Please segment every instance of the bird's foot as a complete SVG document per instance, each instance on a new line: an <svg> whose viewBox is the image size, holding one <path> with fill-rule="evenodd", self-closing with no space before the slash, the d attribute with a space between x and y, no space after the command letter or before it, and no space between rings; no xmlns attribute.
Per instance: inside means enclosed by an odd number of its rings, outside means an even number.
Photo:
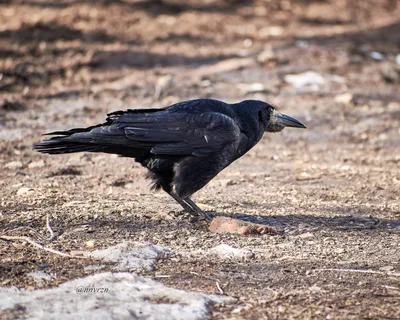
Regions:
<svg viewBox="0 0 400 320"><path fill-rule="evenodd" d="M206 212L202 210L188 197L182 198L173 192L169 192L170 195L183 207L186 212L191 213L191 214L202 218L208 222L212 222L212 217L209 216Z"/></svg>

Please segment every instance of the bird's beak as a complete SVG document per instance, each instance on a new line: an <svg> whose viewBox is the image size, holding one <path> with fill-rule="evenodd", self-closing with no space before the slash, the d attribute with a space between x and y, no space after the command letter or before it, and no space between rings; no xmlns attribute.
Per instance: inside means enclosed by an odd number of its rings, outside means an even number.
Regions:
<svg viewBox="0 0 400 320"><path fill-rule="evenodd" d="M280 123L286 127L307 128L306 127L303 123L296 119L287 115L281 114L278 111L276 114L276 117Z"/></svg>

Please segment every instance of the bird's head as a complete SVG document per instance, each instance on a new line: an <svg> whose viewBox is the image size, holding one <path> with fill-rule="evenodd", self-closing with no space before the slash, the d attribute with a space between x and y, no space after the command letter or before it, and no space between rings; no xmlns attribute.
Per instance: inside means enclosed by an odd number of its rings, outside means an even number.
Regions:
<svg viewBox="0 0 400 320"><path fill-rule="evenodd" d="M270 132L277 132L282 131L285 127L306 128L306 127L303 123L296 119L287 115L279 113L279 112L275 110L275 108L269 105L268 104L267 110L264 110L265 119L267 120L266 122L265 131Z"/></svg>

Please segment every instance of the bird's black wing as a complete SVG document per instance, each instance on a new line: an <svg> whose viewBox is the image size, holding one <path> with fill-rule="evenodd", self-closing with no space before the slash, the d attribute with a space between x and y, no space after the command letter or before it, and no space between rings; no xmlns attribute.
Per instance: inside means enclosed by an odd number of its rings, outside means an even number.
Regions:
<svg viewBox="0 0 400 320"><path fill-rule="evenodd" d="M108 115L105 123L85 128L78 128L65 131L53 132L49 134L56 136L35 144L34 148L40 152L51 153L68 153L81 151L104 152L134 157L142 157L149 152L156 155L174 155L179 156L184 155L205 156L219 151L229 144L235 144L242 138L240 129L233 118L226 114L227 110L222 104L210 100L205 104L201 99L178 104L168 108L156 109L138 109L114 112Z"/></svg>
<svg viewBox="0 0 400 320"><path fill-rule="evenodd" d="M114 125L116 124L119 129L123 129L127 138L131 140L132 145L141 145L151 147L150 152L157 155L184 155L205 156L219 151L227 145L239 141L241 130L232 118L224 114L217 112L192 113L182 112L171 112L165 111L150 114L142 113L129 113L115 120Z"/></svg>

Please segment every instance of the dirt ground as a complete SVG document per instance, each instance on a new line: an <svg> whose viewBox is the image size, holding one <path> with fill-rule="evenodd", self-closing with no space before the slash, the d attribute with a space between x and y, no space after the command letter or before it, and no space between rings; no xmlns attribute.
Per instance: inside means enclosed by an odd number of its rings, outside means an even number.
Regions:
<svg viewBox="0 0 400 320"><path fill-rule="evenodd" d="M29 237L49 247L66 252L88 249L88 240L94 240L94 248L104 248L125 240L148 242L172 248L173 254L158 261L156 270L142 274L175 288L218 294L217 281L225 294L239 300L234 306L212 306L212 319L400 319L400 61L400 8L399 1L303 0L285 0L133 1L65 1L2 0L0 9L0 235ZM90 125L103 121L107 112L129 108L165 106L175 102L198 97L210 97L231 102L247 99L264 100L307 124L307 130L287 129L278 134L267 134L255 148L220 174L194 197L201 207L214 212L277 227L282 234L255 236L222 235L209 232L206 223L179 216L180 207L164 193L151 193L143 176L144 170L130 159L99 154L43 155L33 152L30 146L46 132ZM83 269L93 261L63 257L36 248L27 242L0 240L0 285L36 289L39 285L26 274L39 270L58 275L56 281L45 283L49 287L96 272ZM178 254L213 247L222 243L254 252L249 259L228 261ZM295 88L284 76L314 70L324 79L323 83ZM47 215L55 237L48 242ZM18 310L0 317L19 317Z"/></svg>

